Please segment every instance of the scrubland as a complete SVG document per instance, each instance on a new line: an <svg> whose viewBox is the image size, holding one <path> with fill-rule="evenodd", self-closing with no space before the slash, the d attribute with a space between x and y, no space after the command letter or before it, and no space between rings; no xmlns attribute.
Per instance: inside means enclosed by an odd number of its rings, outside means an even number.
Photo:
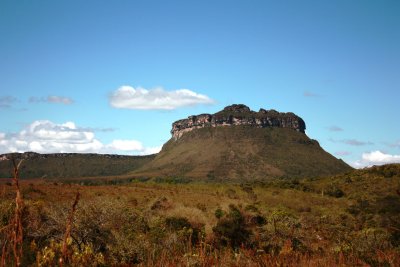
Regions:
<svg viewBox="0 0 400 267"><path fill-rule="evenodd" d="M16 186L6 179L0 186L0 233L1 265L14 266L17 256L22 266L262 266L400 266L400 167L395 164L364 170L356 170L343 175L316 179L272 179L266 182L250 183L221 183L189 181L177 179L140 181L131 179L122 184L114 183L90 185L88 181L38 180L21 180L19 185L23 203L19 213L22 229L21 244L15 238ZM20 246L21 254L14 250Z"/></svg>

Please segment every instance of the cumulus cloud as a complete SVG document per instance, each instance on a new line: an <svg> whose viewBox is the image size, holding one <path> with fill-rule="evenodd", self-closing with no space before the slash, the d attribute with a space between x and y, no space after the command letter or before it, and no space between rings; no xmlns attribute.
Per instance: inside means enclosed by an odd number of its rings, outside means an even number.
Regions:
<svg viewBox="0 0 400 267"><path fill-rule="evenodd" d="M163 146L158 146L154 147L145 147L144 150L139 153L139 155L146 155L155 154L161 151L162 147Z"/></svg>
<svg viewBox="0 0 400 267"><path fill-rule="evenodd" d="M173 110L177 108L188 106L192 106L200 104L213 104L214 100L205 95L197 93L187 89L182 89L171 91L167 91L162 88L158 88L149 90L139 87L136 89L130 86L122 86L110 95L109 100L110 105L115 108L147 110Z"/></svg>
<svg viewBox="0 0 400 267"><path fill-rule="evenodd" d="M0 153L19 152L33 151L40 153L101 153L124 154L140 154L140 155L159 152L160 148L148 148L143 146L139 141L133 140L115 140L108 144L104 144L95 137L95 133L88 129L77 127L74 122L68 122L61 124L57 124L47 120L41 120L33 122L18 133L0 133Z"/></svg>
<svg viewBox="0 0 400 267"><path fill-rule="evenodd" d="M56 96L52 95L54 96L40 97L33 97L33 96L29 98L29 102L32 103L52 103L69 105L74 103L74 102L71 98L67 97L60 96Z"/></svg>
<svg viewBox="0 0 400 267"><path fill-rule="evenodd" d="M12 96L1 96L0 99L0 108L9 108L13 105L12 104L18 101L17 98L16 98Z"/></svg>
<svg viewBox="0 0 400 267"><path fill-rule="evenodd" d="M144 149L142 144L141 143L141 142L134 140L113 140L111 144L108 147L115 150L124 151L141 151Z"/></svg>
<svg viewBox="0 0 400 267"><path fill-rule="evenodd" d="M84 127L86 128L79 128L86 131L98 132L102 132L106 133L109 132L113 132L117 129L115 128L110 128L112 127L104 128L95 127L97 128L88 127Z"/></svg>
<svg viewBox="0 0 400 267"><path fill-rule="evenodd" d="M357 168L367 167L369 166L378 165L382 165L392 163L400 163L400 155L395 155L387 154L378 150L376 151L369 152L367 153L363 153L362 156L361 160L354 162L353 166Z"/></svg>

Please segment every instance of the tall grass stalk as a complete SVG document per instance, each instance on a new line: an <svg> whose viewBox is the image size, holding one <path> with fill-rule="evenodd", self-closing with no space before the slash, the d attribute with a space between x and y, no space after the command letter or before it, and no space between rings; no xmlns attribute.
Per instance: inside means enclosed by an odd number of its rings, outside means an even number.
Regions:
<svg viewBox="0 0 400 267"><path fill-rule="evenodd" d="M0 264L1 267L6 266L10 266L11 263L7 264L8 256L10 250L9 246L11 246L14 258L13 262L15 266L21 266L21 262L23 253L23 238L22 215L23 206L24 204L19 185L19 169L23 161L22 159L17 163L15 159L12 159L13 167L13 177L12 179L16 194L15 201L15 205L14 216L10 218L9 224L0 231L6 230L6 238L8 235L8 240L6 239L3 245L2 250L2 254Z"/></svg>
<svg viewBox="0 0 400 267"><path fill-rule="evenodd" d="M61 267L68 259L68 243L70 238L74 214L76 211L77 205L79 201L80 197L80 193L78 192L77 192L71 211L69 215L66 227L63 243L62 250L62 256L59 261Z"/></svg>
<svg viewBox="0 0 400 267"><path fill-rule="evenodd" d="M16 204L14 216L12 236L13 248L14 257L15 261L15 266L21 266L21 260L23 253L22 242L23 244L23 236L22 217L23 201L19 185L19 169L23 161L24 160L20 160L18 164L16 162L13 158L14 174L13 181L15 188L16 192L16 196L15 203Z"/></svg>

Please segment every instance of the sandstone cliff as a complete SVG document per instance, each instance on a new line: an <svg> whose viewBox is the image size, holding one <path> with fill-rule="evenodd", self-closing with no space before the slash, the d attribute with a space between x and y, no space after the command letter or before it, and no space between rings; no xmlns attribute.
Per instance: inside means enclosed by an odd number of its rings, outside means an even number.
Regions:
<svg viewBox="0 0 400 267"><path fill-rule="evenodd" d="M293 113L283 113L272 110L266 110L261 108L258 112L253 111L245 105L241 104L235 104L226 107L221 111L214 114L203 114L190 116L186 119L179 120L173 123L171 133L175 140L179 139L184 133L192 131L194 129L209 127L229 126L236 125L249 125L258 128L275 127L286 128L290 128L302 133L305 133L306 126L304 120Z"/></svg>

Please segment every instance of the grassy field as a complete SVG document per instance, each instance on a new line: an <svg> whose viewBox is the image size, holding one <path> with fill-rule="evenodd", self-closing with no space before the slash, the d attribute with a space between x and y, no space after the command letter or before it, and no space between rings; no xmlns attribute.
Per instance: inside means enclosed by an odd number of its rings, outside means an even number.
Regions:
<svg viewBox="0 0 400 267"><path fill-rule="evenodd" d="M23 230L21 266L51 266L60 265L60 258L65 266L279 266L400 266L400 165L388 165L364 170L356 170L337 176L315 179L273 179L266 182L244 183L185 182L174 180L128 181L122 185L80 185L79 181L67 184L60 180L22 180L20 187L23 203L20 216ZM13 265L13 224L15 217L15 186L3 182L0 186L0 247L5 266ZM78 191L80 195L75 211L72 207ZM70 234L66 234L69 224Z"/></svg>

